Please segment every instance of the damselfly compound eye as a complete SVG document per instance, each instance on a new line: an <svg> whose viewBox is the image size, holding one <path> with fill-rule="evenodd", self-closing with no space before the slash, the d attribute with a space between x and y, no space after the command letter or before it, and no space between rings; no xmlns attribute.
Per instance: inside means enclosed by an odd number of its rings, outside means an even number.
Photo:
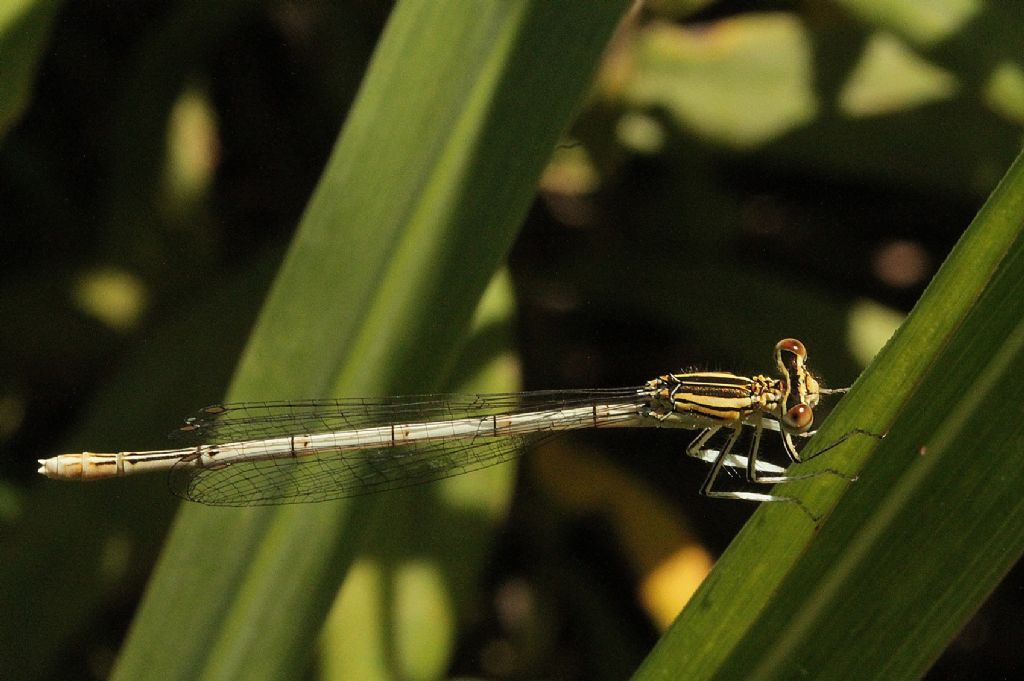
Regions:
<svg viewBox="0 0 1024 681"><path fill-rule="evenodd" d="M806 429L813 423L813 411L808 405L800 403L790 408L783 416L783 422L787 429L798 432Z"/></svg>
<svg viewBox="0 0 1024 681"><path fill-rule="evenodd" d="M777 353L784 350L793 353L802 359L806 360L807 356L807 352L805 347L801 341L791 338L781 340L777 343L776 348Z"/></svg>

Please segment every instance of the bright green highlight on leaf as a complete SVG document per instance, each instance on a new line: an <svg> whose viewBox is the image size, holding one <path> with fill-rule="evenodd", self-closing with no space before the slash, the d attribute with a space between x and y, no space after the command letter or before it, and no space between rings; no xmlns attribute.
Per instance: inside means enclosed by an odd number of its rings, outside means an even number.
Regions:
<svg viewBox="0 0 1024 681"><path fill-rule="evenodd" d="M0 139L16 121L28 103L38 61L46 46L52 18L60 4L57 0L4 0L0 5Z"/></svg>
<svg viewBox="0 0 1024 681"><path fill-rule="evenodd" d="M986 97L993 109L1007 118L1019 124L1024 124L1024 70L1019 63L1007 61L1000 64L995 68L985 88Z"/></svg>
<svg viewBox="0 0 1024 681"><path fill-rule="evenodd" d="M637 50L637 73L625 94L631 103L642 106L663 107L682 125L711 140L739 148L756 146L812 120L818 111L813 89L810 45L803 24L792 15L779 13L745 16L723 21L703 30L665 25L651 27L642 32Z"/></svg>
<svg viewBox="0 0 1024 681"><path fill-rule="evenodd" d="M839 105L844 112L854 116L877 115L891 113L936 100L950 98L957 90L957 80L949 73L932 65L918 55L892 34L877 31L870 39L865 47L860 61L852 72L839 96Z"/></svg>
<svg viewBox="0 0 1024 681"><path fill-rule="evenodd" d="M889 28L921 45L928 45L936 43L946 38L960 29L977 13L983 8L983 0L836 0L837 4L844 6L852 13L877 26Z"/></svg>

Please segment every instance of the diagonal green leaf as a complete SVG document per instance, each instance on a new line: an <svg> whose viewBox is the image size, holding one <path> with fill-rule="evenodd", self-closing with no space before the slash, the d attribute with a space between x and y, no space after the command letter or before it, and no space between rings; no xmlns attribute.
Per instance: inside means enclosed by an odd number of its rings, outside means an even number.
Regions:
<svg viewBox="0 0 1024 681"><path fill-rule="evenodd" d="M786 488L820 511L834 510L826 524L816 529L796 509L775 505L761 508L736 539L694 599L638 671L636 679L912 678L921 675L1024 551L1024 507L1019 493L1024 477L1020 459L1024 441L1019 401L1011 399L1024 368L1024 158L1019 157L947 260L902 328L863 376L810 446L831 441L856 427L889 434L883 441L858 436L806 467L830 466L861 474L853 486L821 477Z"/></svg>
<svg viewBox="0 0 1024 681"><path fill-rule="evenodd" d="M531 199L538 174L591 77L606 42L626 4L622 1L551 3L532 1L481 3L462 0L406 0L395 8L357 101L255 329L229 395L231 400L426 390L440 386L464 336L477 301L508 248ZM382 499L350 504L219 510L188 506L182 508L115 671L114 678L282 678L305 664L340 581Z"/></svg>

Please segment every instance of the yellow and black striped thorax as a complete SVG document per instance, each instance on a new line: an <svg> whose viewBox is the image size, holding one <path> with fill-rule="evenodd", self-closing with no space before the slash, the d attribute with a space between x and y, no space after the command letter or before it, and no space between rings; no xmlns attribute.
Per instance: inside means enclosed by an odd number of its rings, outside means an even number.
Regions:
<svg viewBox="0 0 1024 681"><path fill-rule="evenodd" d="M746 377L724 372L693 372L662 375L648 382L646 387L651 390L656 412L660 414L676 413L700 416L724 422L741 421L756 411L775 413L784 393L782 382L763 376Z"/></svg>
<svg viewBox="0 0 1024 681"><path fill-rule="evenodd" d="M818 404L822 390L818 382L806 367L807 351L799 340L788 338L777 342L775 350L775 363L783 378L775 379L760 375L746 377L724 372L695 372L662 375L648 382L645 387L652 396L652 413L662 418L674 413L701 417L722 422L740 422L758 411L776 417L787 432L798 433L809 429L813 421L813 408Z"/></svg>

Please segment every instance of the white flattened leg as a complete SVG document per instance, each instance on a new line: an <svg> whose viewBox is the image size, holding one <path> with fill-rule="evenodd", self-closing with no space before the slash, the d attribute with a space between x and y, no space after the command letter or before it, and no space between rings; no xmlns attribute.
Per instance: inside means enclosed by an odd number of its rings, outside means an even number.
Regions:
<svg viewBox="0 0 1024 681"><path fill-rule="evenodd" d="M815 524L820 518L814 514L798 498L758 492L744 491L727 491L715 489L715 485L720 475L726 459L731 455L731 451L740 437L741 429L736 429L713 464L712 468L701 487L700 493L710 498L734 499L757 502L788 502L797 505ZM748 476L752 470L756 473L756 451L752 450L748 454ZM755 430L751 447L755 447L759 444L762 428L760 422L754 426Z"/></svg>

